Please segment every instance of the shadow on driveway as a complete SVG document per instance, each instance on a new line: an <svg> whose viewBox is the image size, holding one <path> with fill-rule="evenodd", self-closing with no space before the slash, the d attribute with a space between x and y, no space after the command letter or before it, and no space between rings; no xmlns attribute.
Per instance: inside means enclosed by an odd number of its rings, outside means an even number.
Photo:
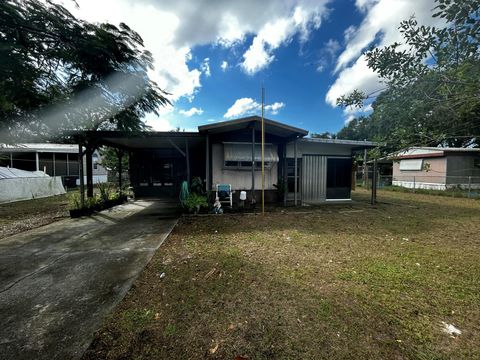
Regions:
<svg viewBox="0 0 480 360"><path fill-rule="evenodd" d="M175 203L163 201L140 200L133 203L122 205L88 218L64 220L0 240L0 311L2 322L0 330L0 357L7 359L75 359L80 357L91 341L94 333L100 326L104 318L125 295L133 282L174 227L178 218L178 210Z"/></svg>

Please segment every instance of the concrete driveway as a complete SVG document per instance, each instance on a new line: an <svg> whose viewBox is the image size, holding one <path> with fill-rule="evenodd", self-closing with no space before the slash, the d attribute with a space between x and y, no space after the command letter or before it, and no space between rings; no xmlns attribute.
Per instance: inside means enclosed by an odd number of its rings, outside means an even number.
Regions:
<svg viewBox="0 0 480 360"><path fill-rule="evenodd" d="M177 220L175 205L169 202L140 200L98 214L90 218L68 219L0 240L0 359L72 359L79 358L92 340L93 334L100 326L104 318L124 296L136 278L168 235Z"/></svg>

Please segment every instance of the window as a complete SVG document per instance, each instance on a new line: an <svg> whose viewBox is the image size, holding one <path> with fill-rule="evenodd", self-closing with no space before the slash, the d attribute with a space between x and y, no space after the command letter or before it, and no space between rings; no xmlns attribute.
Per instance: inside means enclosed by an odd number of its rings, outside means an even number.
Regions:
<svg viewBox="0 0 480 360"><path fill-rule="evenodd" d="M423 167L423 159L402 159L404 160L400 160L399 170L403 171L421 171Z"/></svg>

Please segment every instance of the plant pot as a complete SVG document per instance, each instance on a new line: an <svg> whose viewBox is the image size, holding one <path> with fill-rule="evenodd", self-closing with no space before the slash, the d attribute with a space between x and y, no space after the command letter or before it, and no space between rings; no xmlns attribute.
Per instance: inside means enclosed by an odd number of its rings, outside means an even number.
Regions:
<svg viewBox="0 0 480 360"><path fill-rule="evenodd" d="M83 209L70 209L69 212L71 218L78 218L85 215Z"/></svg>

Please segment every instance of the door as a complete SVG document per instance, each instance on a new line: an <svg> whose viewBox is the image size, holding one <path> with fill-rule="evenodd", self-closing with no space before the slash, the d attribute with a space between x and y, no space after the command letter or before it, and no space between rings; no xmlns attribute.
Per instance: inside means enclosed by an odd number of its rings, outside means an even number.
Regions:
<svg viewBox="0 0 480 360"><path fill-rule="evenodd" d="M329 157L327 160L327 173L326 196L326 200L345 200L351 198L351 186L352 162L351 158L343 158Z"/></svg>
<svg viewBox="0 0 480 360"><path fill-rule="evenodd" d="M302 162L301 187L301 197L302 203L317 202L321 202L326 200L326 183L327 161L327 157L319 155L303 155Z"/></svg>

